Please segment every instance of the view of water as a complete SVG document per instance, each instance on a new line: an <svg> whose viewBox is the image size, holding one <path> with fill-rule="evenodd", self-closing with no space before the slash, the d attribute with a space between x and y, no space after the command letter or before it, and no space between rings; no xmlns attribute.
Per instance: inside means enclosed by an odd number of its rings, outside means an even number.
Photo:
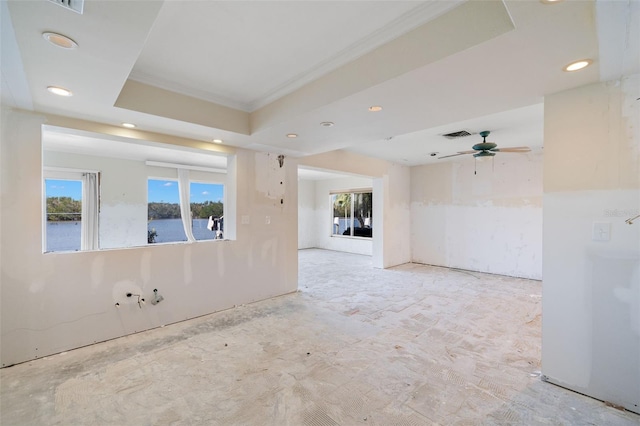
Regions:
<svg viewBox="0 0 640 426"><path fill-rule="evenodd" d="M47 245L46 250L47 252L56 251L78 251L81 247L81 221L63 221L65 222L48 221L46 227L46 239Z"/></svg>
<svg viewBox="0 0 640 426"><path fill-rule="evenodd" d="M46 226L47 240L46 252L59 251L78 251L81 247L81 221L69 221L59 222L49 221ZM187 241L184 231L181 219L165 219L161 220L153 220L148 225L148 230L155 229L157 234L156 239L156 243L176 242ZM193 233L196 240L206 240L215 239L215 232L207 229L208 219L193 219Z"/></svg>
<svg viewBox="0 0 640 426"><path fill-rule="evenodd" d="M187 241L181 219L163 219L159 220L153 220L148 225L148 230L155 229L157 235L155 239L156 243L161 243L183 241ZM192 219L192 231L196 240L204 240L215 239L215 232L207 229L208 219Z"/></svg>

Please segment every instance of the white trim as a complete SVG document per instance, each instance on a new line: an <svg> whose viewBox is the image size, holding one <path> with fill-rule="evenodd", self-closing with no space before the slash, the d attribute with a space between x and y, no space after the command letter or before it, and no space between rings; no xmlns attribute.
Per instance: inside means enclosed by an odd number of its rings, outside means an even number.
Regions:
<svg viewBox="0 0 640 426"><path fill-rule="evenodd" d="M45 178L51 178L48 176L53 176L54 179L56 174L75 173L93 173L97 174L101 172L99 170L79 169L71 168L57 167L43 166L43 174Z"/></svg>
<svg viewBox="0 0 640 426"><path fill-rule="evenodd" d="M215 173L227 174L227 169L212 168L197 166L180 164L152 161L144 161L147 166L163 167L189 170L200 171Z"/></svg>
<svg viewBox="0 0 640 426"><path fill-rule="evenodd" d="M362 188L358 189L352 189L336 190L332 190L328 193L331 195L335 195L345 193L367 193L371 192L372 194L372 188Z"/></svg>

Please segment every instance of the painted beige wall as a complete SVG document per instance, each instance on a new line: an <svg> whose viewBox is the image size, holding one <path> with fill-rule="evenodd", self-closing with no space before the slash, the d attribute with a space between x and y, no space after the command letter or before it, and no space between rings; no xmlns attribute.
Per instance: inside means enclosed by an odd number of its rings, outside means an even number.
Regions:
<svg viewBox="0 0 640 426"><path fill-rule="evenodd" d="M1 364L5 366L221 310L297 290L297 230L290 227L297 219L297 163L289 158L281 172L274 156L238 149L228 167L230 197L236 208L231 214L237 219L235 241L211 241L89 252L41 254L42 169L41 127L45 120L44 116L2 108L1 166L0 175L2 196L0 231L1 322L2 344L0 351ZM158 305L144 304L141 310L135 301L125 295L128 291L150 297L155 287L166 298ZM93 132L97 129L90 123L73 121ZM200 142L181 140L181 144L198 147ZM283 188L277 199L268 189ZM240 217L246 217L248 224L240 224ZM270 216L270 225L265 225L265 216ZM278 182L264 182L265 176Z"/></svg>
<svg viewBox="0 0 640 426"><path fill-rule="evenodd" d="M544 374L550 381L591 396L623 406L631 411L640 412L640 272L640 220L628 225L624 220L640 213L640 105L640 77L636 75L622 80L590 85L547 96L545 102L544 214L542 366ZM609 228L609 239L603 241L595 240L594 223Z"/></svg>
<svg viewBox="0 0 640 426"><path fill-rule="evenodd" d="M535 279L542 279L542 152L535 151L525 154L498 153L493 160L475 163L471 156L454 161L411 168L411 236L412 258L414 262Z"/></svg>

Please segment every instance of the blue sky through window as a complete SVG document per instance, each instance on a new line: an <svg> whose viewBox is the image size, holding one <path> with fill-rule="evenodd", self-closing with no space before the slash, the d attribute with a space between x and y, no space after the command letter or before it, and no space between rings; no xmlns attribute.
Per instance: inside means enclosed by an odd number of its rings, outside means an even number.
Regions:
<svg viewBox="0 0 640 426"><path fill-rule="evenodd" d="M45 187L46 191L46 197L70 197L75 200L82 200L82 182L77 180L45 179L46 183Z"/></svg>
<svg viewBox="0 0 640 426"><path fill-rule="evenodd" d="M148 202L179 203L178 182L173 180L166 180L148 179ZM191 182L190 189L190 201L194 203L201 203L207 201L223 201L223 185L219 184L203 183Z"/></svg>

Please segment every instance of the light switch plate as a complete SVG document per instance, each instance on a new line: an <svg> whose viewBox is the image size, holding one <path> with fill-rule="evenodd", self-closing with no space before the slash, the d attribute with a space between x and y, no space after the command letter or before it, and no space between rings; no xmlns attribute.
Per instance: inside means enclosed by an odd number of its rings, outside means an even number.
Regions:
<svg viewBox="0 0 640 426"><path fill-rule="evenodd" d="M242 215L241 218L241 224L246 225L250 224L250 219L249 215Z"/></svg>
<svg viewBox="0 0 640 426"><path fill-rule="evenodd" d="M265 224L268 225L271 223L271 217L269 216L265 216Z"/></svg>
<svg viewBox="0 0 640 426"><path fill-rule="evenodd" d="M593 226L592 241L610 241L611 237L611 223L607 222L594 222Z"/></svg>

